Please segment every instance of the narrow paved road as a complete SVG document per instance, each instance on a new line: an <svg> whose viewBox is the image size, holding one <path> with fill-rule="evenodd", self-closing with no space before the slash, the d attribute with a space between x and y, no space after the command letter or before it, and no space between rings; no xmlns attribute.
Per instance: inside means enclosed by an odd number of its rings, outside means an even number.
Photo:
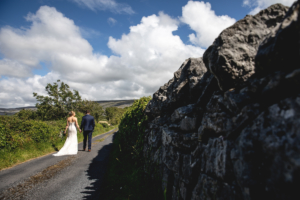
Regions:
<svg viewBox="0 0 300 200"><path fill-rule="evenodd" d="M108 156L111 148L114 134L114 130L107 133L97 136L92 140L92 152L82 151L82 143L78 145L79 151L77 155L73 156L68 156L54 157L52 154L23 163L12 168L0 171L0 199L46 199L60 200L79 199L100 199L99 195L101 190L101 186L105 172L108 160Z"/></svg>

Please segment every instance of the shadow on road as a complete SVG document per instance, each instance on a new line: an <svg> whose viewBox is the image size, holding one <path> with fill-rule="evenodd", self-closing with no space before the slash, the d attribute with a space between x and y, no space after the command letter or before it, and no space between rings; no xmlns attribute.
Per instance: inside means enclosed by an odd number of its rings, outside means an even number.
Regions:
<svg viewBox="0 0 300 200"><path fill-rule="evenodd" d="M105 174L108 162L109 154L112 148L112 143L109 144L104 146L98 151L98 155L93 159L87 171L89 180L94 180L94 181L91 186L85 188L83 192L82 193L86 195L82 199L89 200L96 199L100 199L100 197L103 181ZM118 132L116 132L113 136L112 142L113 140L114 142L115 137Z"/></svg>

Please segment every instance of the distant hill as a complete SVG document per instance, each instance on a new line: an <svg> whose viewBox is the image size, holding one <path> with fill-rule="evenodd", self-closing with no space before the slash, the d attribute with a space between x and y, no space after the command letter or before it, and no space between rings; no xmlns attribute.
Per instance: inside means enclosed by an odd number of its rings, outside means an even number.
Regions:
<svg viewBox="0 0 300 200"><path fill-rule="evenodd" d="M112 107L117 107L122 108L131 106L135 100L136 99L132 99L130 100L111 100L95 101L98 102L103 108Z"/></svg>
<svg viewBox="0 0 300 200"><path fill-rule="evenodd" d="M29 107L25 107L11 108L0 108L0 115L6 115L4 114L11 115L12 115L18 112L23 109L37 110L36 109L36 107L34 106L27 106Z"/></svg>
<svg viewBox="0 0 300 200"><path fill-rule="evenodd" d="M130 99L132 100L110 100L94 101L100 104L104 109L108 107L117 107L121 108L128 107L132 105L134 101L134 99ZM37 110L35 106L29 106L27 107L9 108L0 108L0 115L6 115L4 114L11 115L12 115L18 112L23 109Z"/></svg>

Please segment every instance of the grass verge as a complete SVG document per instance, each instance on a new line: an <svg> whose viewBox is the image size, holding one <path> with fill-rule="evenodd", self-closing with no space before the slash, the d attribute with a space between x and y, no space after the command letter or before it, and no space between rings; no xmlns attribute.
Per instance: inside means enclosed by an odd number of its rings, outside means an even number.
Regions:
<svg viewBox="0 0 300 200"><path fill-rule="evenodd" d="M23 145L23 146L10 151L6 149L1 149L0 152L0 170L6 169L31 159L39 157L59 150L63 145L65 141L66 137L63 137L62 140L58 140L55 144L49 142L31 143L27 143ZM116 126L111 126L106 128L96 129L93 133L93 137L107 132L115 128L117 128L117 124ZM83 140L83 134L78 132L78 143L82 142Z"/></svg>

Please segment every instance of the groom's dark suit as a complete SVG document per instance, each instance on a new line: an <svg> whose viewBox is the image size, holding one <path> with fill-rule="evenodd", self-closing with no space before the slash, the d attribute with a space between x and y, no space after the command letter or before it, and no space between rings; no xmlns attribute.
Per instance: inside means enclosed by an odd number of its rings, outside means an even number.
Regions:
<svg viewBox="0 0 300 200"><path fill-rule="evenodd" d="M88 136L88 148L90 151L91 147L92 133L94 129L95 125L94 117L88 114L84 116L83 115L80 128L83 130L84 139L83 144L83 149L87 148L86 147L87 138Z"/></svg>

